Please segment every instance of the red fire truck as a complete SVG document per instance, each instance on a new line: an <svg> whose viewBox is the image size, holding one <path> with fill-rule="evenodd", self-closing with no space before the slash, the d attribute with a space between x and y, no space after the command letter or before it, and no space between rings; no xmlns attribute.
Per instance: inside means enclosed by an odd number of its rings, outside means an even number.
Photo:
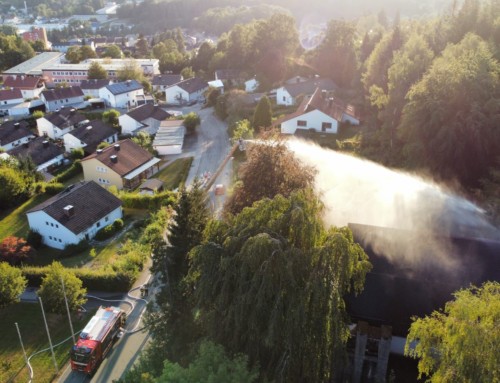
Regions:
<svg viewBox="0 0 500 383"><path fill-rule="evenodd" d="M126 313L118 307L103 307L101 306L80 334L78 341L72 348L70 352L71 365L72 370L85 372L90 375L93 374L103 359L110 350L115 340L119 335L126 322Z"/></svg>

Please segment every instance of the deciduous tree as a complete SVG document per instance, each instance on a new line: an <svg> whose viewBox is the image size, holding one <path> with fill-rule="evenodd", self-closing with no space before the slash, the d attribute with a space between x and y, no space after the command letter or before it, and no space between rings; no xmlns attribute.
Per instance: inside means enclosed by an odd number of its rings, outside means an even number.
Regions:
<svg viewBox="0 0 500 383"><path fill-rule="evenodd" d="M23 277L22 272L19 268L13 267L5 262L0 262L0 307L4 307L8 305L19 301L19 297L23 292L27 284L27 280Z"/></svg>
<svg viewBox="0 0 500 383"><path fill-rule="evenodd" d="M500 381L500 362L498 354L500 347L500 329L498 325L500 318L500 282L487 282L482 286L460 290L454 294L454 299L445 305L444 311L435 311L429 316L422 318L414 318L409 331L405 348L405 354L419 359L418 368L420 377L427 376L430 382L495 382Z"/></svg>
<svg viewBox="0 0 500 383"><path fill-rule="evenodd" d="M120 59L122 56L122 52L120 48L116 45L114 44L110 44L112 45L107 46L103 54L103 57L108 57L114 59Z"/></svg>
<svg viewBox="0 0 500 383"><path fill-rule="evenodd" d="M99 62L95 61L90 64L88 72L88 79L106 79L107 77L107 71Z"/></svg>
<svg viewBox="0 0 500 383"><path fill-rule="evenodd" d="M82 287L82 281L69 269L64 268L60 262L53 262L50 267L45 277L43 278L38 294L42 299L46 311L62 314L66 312L65 300L62 285L62 281L64 281L64 286L68 303L70 310L75 311L83 304L86 302L86 289Z"/></svg>
<svg viewBox="0 0 500 383"><path fill-rule="evenodd" d="M24 262L30 259L34 254L34 250L27 243L25 239L12 236L10 236L3 239L0 245L0 261L6 262L12 265L19 265Z"/></svg>
<svg viewBox="0 0 500 383"><path fill-rule="evenodd" d="M211 221L207 227L203 243L192 250L189 279L197 310L197 319L207 331L209 338L221 344L230 352L238 352L248 355L251 363L259 362L266 377L277 382L330 382L333 378L349 335L345 314L344 294L353 290L359 292L362 288L365 276L370 267L367 256L354 240L348 228L326 230L321 222L322 204L310 190L292 193L288 199L278 194L273 200L264 199L245 209L236 216L225 221Z"/></svg>

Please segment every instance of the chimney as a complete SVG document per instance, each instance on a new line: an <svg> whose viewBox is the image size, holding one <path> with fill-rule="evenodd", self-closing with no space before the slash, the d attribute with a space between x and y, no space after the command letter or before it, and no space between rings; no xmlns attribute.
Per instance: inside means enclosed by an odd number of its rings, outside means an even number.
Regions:
<svg viewBox="0 0 500 383"><path fill-rule="evenodd" d="M92 128L92 126L90 125L86 127L86 130L91 130Z"/></svg>
<svg viewBox="0 0 500 383"><path fill-rule="evenodd" d="M328 99L328 106L331 107L332 107L334 99L335 98L331 97Z"/></svg>
<svg viewBox="0 0 500 383"><path fill-rule="evenodd" d="M110 158L113 163L117 163L118 159L119 158L115 155L111 155L113 156L110 156Z"/></svg>
<svg viewBox="0 0 500 383"><path fill-rule="evenodd" d="M49 142L46 140L44 140L43 143L43 147L46 148L49 146Z"/></svg>
<svg viewBox="0 0 500 383"><path fill-rule="evenodd" d="M115 151L119 151L120 149L120 144L115 144L114 147Z"/></svg>
<svg viewBox="0 0 500 383"><path fill-rule="evenodd" d="M20 125L19 121L18 123L17 121L15 124L14 122L14 127L15 129L19 129Z"/></svg>
<svg viewBox="0 0 500 383"><path fill-rule="evenodd" d="M70 108L70 112L73 116L74 115L76 111L73 107L71 110Z"/></svg>
<svg viewBox="0 0 500 383"><path fill-rule="evenodd" d="M326 99L327 91L325 90L323 90L321 91L322 99Z"/></svg>
<svg viewBox="0 0 500 383"><path fill-rule="evenodd" d="M64 212L66 216L66 217L70 218L74 216L74 206L70 205L67 205L67 206L63 208Z"/></svg>
<svg viewBox="0 0 500 383"><path fill-rule="evenodd" d="M131 80L126 80L126 85L129 86L131 85Z"/></svg>

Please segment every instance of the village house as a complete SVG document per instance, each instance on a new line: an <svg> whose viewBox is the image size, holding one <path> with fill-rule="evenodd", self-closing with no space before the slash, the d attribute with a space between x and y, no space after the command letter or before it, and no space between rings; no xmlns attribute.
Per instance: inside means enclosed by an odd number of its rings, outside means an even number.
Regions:
<svg viewBox="0 0 500 383"><path fill-rule="evenodd" d="M9 109L16 105L20 104L24 101L24 97L19 89L9 89L7 90L0 90L0 111L4 115L9 114Z"/></svg>
<svg viewBox="0 0 500 383"><path fill-rule="evenodd" d="M50 141L43 137L38 137L36 138L16 147L9 152L9 154L17 158L24 158L31 157L34 163L37 167L36 170L42 172L49 172L53 169L63 164L64 156L64 150Z"/></svg>
<svg viewBox="0 0 500 383"><path fill-rule="evenodd" d="M83 105L84 99L84 95L80 87L76 86L72 86L68 87L65 87L42 91L40 98L44 103L47 111L55 111L59 109L64 106L70 106L79 107Z"/></svg>
<svg viewBox="0 0 500 383"><path fill-rule="evenodd" d="M76 244L83 240L91 240L100 229L111 224L117 219L121 219L123 215L121 206L123 202L111 193L94 182L90 181L71 185L55 196L29 210L26 214L30 229L39 233L42 237L42 241L47 246L63 250L67 245Z"/></svg>
<svg viewBox="0 0 500 383"><path fill-rule="evenodd" d="M93 154L83 159L81 163L83 168L84 178L87 182L91 180L96 182L103 186L109 186L114 185L119 189L134 189L140 185L143 180L148 178L155 174L159 169L159 159L152 156L149 152L133 142L132 140L126 139L103 149L99 149Z"/></svg>
<svg viewBox="0 0 500 383"><path fill-rule="evenodd" d="M149 104L140 106L119 117L119 124L122 130L122 134L126 134L137 135L137 132L144 131L151 135L155 135L161 123L160 122L172 116L160 107Z"/></svg>
<svg viewBox="0 0 500 383"><path fill-rule="evenodd" d="M179 74L160 74L162 75L157 75L153 77L152 82L152 86L153 92L164 92L167 87L171 86L180 82L183 80L183 76Z"/></svg>
<svg viewBox="0 0 500 383"><path fill-rule="evenodd" d="M167 104L180 105L195 103L203 98L203 94L208 88L208 83L202 79L197 77L185 80L184 80L165 89L165 94Z"/></svg>
<svg viewBox="0 0 500 383"><path fill-rule="evenodd" d="M16 76L17 77L9 76L5 78L3 85L5 88L16 89L20 90L24 99L39 98L40 94L45 88L44 83L42 79L38 77Z"/></svg>
<svg viewBox="0 0 500 383"><path fill-rule="evenodd" d="M100 96L104 101L106 105L115 108L132 108L137 106L137 96L144 95L144 90L142 85L137 80L129 80L108 85L100 90Z"/></svg>
<svg viewBox="0 0 500 383"><path fill-rule="evenodd" d="M118 141L118 134L117 130L100 120L93 120L78 127L63 136L65 151L70 153L73 149L83 148L86 155L94 153L100 143L105 142L109 144L112 144Z"/></svg>
<svg viewBox="0 0 500 383"><path fill-rule="evenodd" d="M302 82L302 77L296 77L296 83L286 84L276 90L276 101L277 105L284 105L289 106L297 104L297 98L300 96L309 96L313 94L318 87L329 92L336 90L338 88L333 81L327 78L323 78L315 77Z"/></svg>
<svg viewBox="0 0 500 383"><path fill-rule="evenodd" d="M35 138L34 134L30 131L28 123L25 121L7 121L0 125L0 148L6 151L9 151L14 148L30 141Z"/></svg>
<svg viewBox="0 0 500 383"><path fill-rule="evenodd" d="M359 125L359 120L354 107L329 94L327 91L317 88L312 97L305 97L302 103L295 113L287 115L273 123L273 126L279 126L282 134L295 134L297 130L305 130L335 134L338 132L338 125L342 122L348 122L354 125Z"/></svg>
<svg viewBox="0 0 500 383"><path fill-rule="evenodd" d="M63 137L67 133L86 122L86 117L72 108L63 108L58 111L46 115L36 120L38 133L39 136L48 137L52 139L58 139Z"/></svg>
<svg viewBox="0 0 500 383"><path fill-rule="evenodd" d="M85 96L89 96L93 98L100 98L100 92L107 86L113 83L110 79L90 79L88 80L84 80L80 83L80 87L82 91Z"/></svg>

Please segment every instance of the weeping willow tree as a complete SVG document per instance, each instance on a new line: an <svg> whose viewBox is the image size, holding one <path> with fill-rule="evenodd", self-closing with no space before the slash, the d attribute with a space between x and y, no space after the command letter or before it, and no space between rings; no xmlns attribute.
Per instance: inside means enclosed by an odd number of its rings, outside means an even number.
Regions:
<svg viewBox="0 0 500 383"><path fill-rule="evenodd" d="M297 191L288 198L279 195L272 199L264 199L225 221L211 221L207 226L203 243L190 251L191 265L188 279L196 308L197 317L209 338L221 344L231 352L248 354L251 362L259 364L263 374L277 382L327 382L335 375L335 366L342 362L345 344L349 336L343 296L350 291L361 292L366 274L371 266L362 248L353 241L352 233L346 228L325 229L321 221L323 206L311 191Z"/></svg>

